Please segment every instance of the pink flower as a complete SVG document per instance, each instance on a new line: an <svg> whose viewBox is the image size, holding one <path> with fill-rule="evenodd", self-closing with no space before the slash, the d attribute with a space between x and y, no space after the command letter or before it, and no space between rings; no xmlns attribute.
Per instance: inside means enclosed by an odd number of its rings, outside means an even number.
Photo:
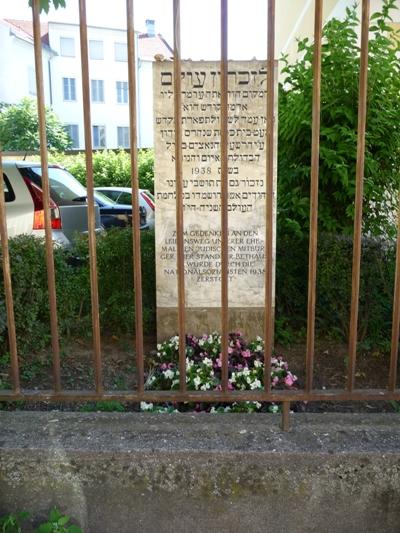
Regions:
<svg viewBox="0 0 400 533"><path fill-rule="evenodd" d="M164 363L161 365L161 369L163 370L166 370L168 367L166 363Z"/></svg>
<svg viewBox="0 0 400 533"><path fill-rule="evenodd" d="M293 377L291 374L289 374L285 377L284 381L286 386L290 387L292 386L294 382Z"/></svg>
<svg viewBox="0 0 400 533"><path fill-rule="evenodd" d="M248 358L251 357L251 353L250 350L244 350L243 352L242 350L242 355L244 358Z"/></svg>
<svg viewBox="0 0 400 533"><path fill-rule="evenodd" d="M228 354L232 354L233 352L233 348L229 346L228 349Z"/></svg>
<svg viewBox="0 0 400 533"><path fill-rule="evenodd" d="M279 383L279 379L278 376L274 376L272 380L272 385L273 387L277 385Z"/></svg>
<svg viewBox="0 0 400 533"><path fill-rule="evenodd" d="M228 380L228 390L234 390L234 388L230 380Z"/></svg>
<svg viewBox="0 0 400 533"><path fill-rule="evenodd" d="M217 358L216 361L217 367L220 368L222 367L222 362L221 358Z"/></svg>

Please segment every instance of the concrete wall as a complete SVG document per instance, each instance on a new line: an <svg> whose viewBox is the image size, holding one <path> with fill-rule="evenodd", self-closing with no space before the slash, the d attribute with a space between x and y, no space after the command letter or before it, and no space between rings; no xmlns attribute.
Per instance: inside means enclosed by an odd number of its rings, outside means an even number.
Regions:
<svg viewBox="0 0 400 533"><path fill-rule="evenodd" d="M81 525L86 533L171 532L266 533L298 532L353 533L399 532L400 525L400 433L397 415L293 415L292 430L282 434L278 427L279 417L274 415L191 415L121 414L0 412L0 514L21 509L32 510L34 522L44 517L49 508L56 505Z"/></svg>

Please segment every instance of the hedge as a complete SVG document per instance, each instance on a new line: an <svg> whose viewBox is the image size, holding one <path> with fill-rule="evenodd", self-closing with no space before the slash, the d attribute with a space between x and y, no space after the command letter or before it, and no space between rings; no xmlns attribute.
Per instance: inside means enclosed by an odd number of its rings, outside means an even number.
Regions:
<svg viewBox="0 0 400 533"><path fill-rule="evenodd" d="M117 151L109 150L93 152L93 175L95 186L112 186L131 187L131 165L130 154L122 150ZM86 169L85 154L81 153L76 155L72 155L57 153L53 153L48 156L51 163L58 163L66 168L86 187ZM138 151L138 163L139 187L143 189L147 189L154 193L154 153L152 149L143 149Z"/></svg>
<svg viewBox="0 0 400 533"><path fill-rule="evenodd" d="M50 344L48 297L44 242L32 237L22 236L10 240L11 265L18 347L21 354L41 349ZM117 229L97 238L98 273L101 329L105 335L131 335L134 331L134 303L132 239L131 229ZM377 349L386 352L389 348L392 314L395 259L395 244L366 238L363 242L360 299L359 340L364 348ZM318 257L316 327L318 336L347 342L351 294L352 243L350 239L322 234L319 240ZM306 328L308 243L293 236L278 235L277 251L276 316L276 339L278 343L290 343L303 336ZM82 239L73 251L67 252L58 248L54 249L59 326L61 340L66 341L86 335L91 331L91 312L88 249L87 239ZM154 233L142 232L142 259L144 326L145 334L155 334L155 262ZM0 285L0 356L6 352L8 344L3 282L1 278Z"/></svg>

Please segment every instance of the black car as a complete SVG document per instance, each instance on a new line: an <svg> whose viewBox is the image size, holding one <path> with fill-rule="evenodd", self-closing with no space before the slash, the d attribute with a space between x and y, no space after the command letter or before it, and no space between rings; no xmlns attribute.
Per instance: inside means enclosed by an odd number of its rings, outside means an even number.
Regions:
<svg viewBox="0 0 400 533"><path fill-rule="evenodd" d="M132 205L124 205L118 204L106 196L99 192L94 192L94 198L99 207L101 223L106 229L114 227L121 227L132 226ZM146 220L146 210L141 206L139 207L140 219L140 230L149 229Z"/></svg>
<svg viewBox="0 0 400 533"><path fill-rule="evenodd" d="M100 192L94 192L94 201L99 206L101 223L104 228L124 228L127 226L132 226L132 205L126 205L118 204ZM146 209L139 206L140 220L140 229L150 229L146 221ZM81 202L87 199L87 195L74 198L74 201Z"/></svg>

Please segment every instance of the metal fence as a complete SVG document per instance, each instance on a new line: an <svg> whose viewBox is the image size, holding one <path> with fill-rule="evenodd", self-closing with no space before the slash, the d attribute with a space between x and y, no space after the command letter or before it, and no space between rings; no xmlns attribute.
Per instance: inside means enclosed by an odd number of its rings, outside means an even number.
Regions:
<svg viewBox="0 0 400 533"><path fill-rule="evenodd" d="M48 281L53 361L53 390L43 391L25 390L21 388L16 337L4 197L4 183L0 179L0 226L5 294L11 363L12 390L0 390L0 400L63 401L115 400L135 402L173 402L194 401L199 402L272 401L282 403L282 424L284 429L288 428L290 403L295 401L400 400L400 391L396 388L400 321L400 226L398 230L392 328L390 368L387 387L381 390L355 389L355 378L360 278L364 165L367 104L368 49L370 13L370 0L362 0L360 72L358 114L358 134L350 328L348 352L349 360L346 390L318 390L313 388L317 257L319 153L321 93L321 52L323 0L315 0L314 52L313 67L312 142L307 339L305 359L306 369L305 388L296 390L271 390L271 359L274 342L273 289L273 219L274 103L275 0L268 0L268 27L267 40L268 54L266 173L267 178L266 211L264 358L264 390L229 391L228 325L228 99L227 0L221 0L221 44L220 77L221 109L220 113L221 133L221 285L222 386L220 391L190 391L186 389L184 241L181 107L181 73L180 0L173 0L174 48L174 100L177 246L180 391L145 391L140 233L138 198L138 173L137 156L135 50L133 0L126 0L129 86L130 148L132 171L133 247L135 302L135 335L138 381L137 389L129 391L104 391L102 373L103 368L100 331L94 205L88 46L85 0L79 0L81 62L87 174L87 189L94 370L95 390L63 390L60 371L60 357L54 265L49 202L49 185L40 27L39 0L33 0L33 18L37 95L38 101L46 241L46 261ZM0 174L2 169L0 152Z"/></svg>

